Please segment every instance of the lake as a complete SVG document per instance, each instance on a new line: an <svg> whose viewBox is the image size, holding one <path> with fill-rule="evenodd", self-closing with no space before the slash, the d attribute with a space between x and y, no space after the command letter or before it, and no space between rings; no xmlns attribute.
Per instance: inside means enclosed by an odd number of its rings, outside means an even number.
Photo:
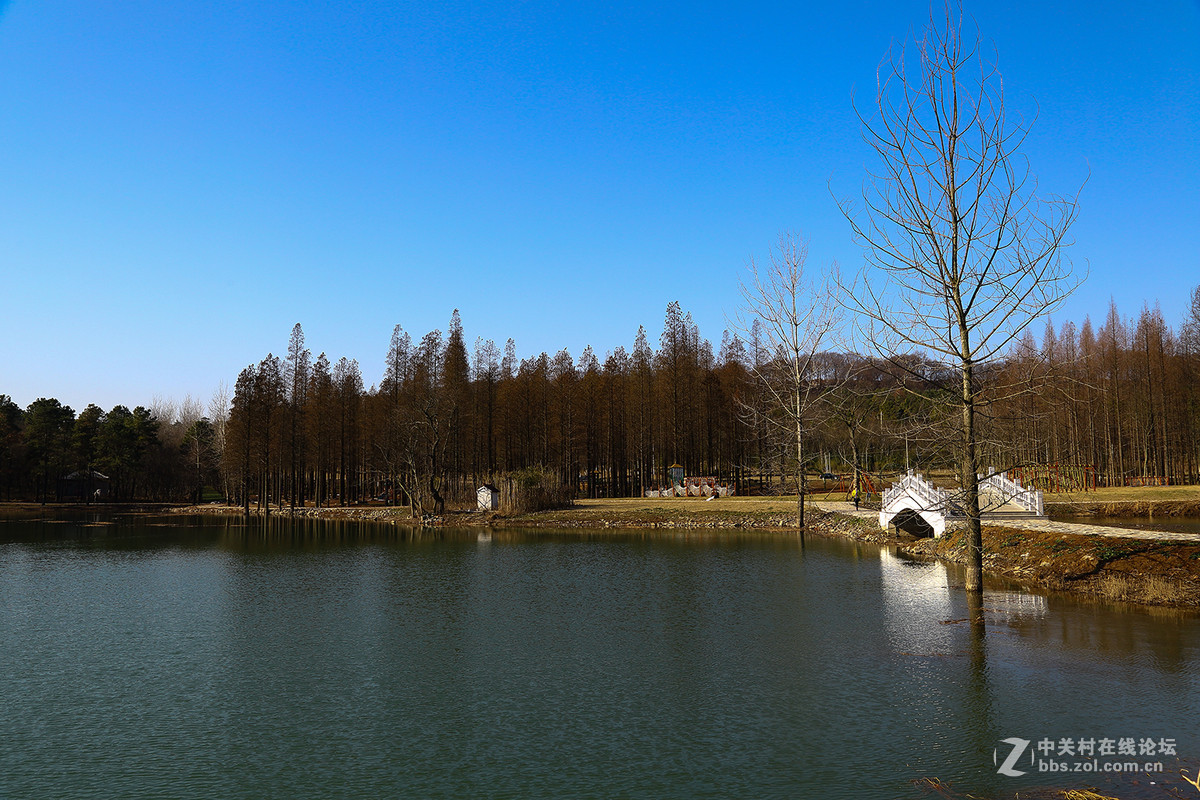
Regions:
<svg viewBox="0 0 1200 800"><path fill-rule="evenodd" d="M1110 606L995 584L983 598L985 626L971 625L960 573L938 564L908 561L883 548L844 540L779 534L408 530L360 522L82 516L70 520L0 520L0 797L397 798L915 798L914 778L935 778L982 797L1005 797L1037 787L1094 786L1122 797L1153 797L1169 775L1039 773L1036 761L1073 763L1069 756L1033 756L1039 742L1147 740L1161 752L1131 759L1195 773L1200 749L1200 618L1189 613ZM997 772L1016 745L1003 739L1028 741L1010 777Z"/></svg>
<svg viewBox="0 0 1200 800"><path fill-rule="evenodd" d="M1190 517L1186 516L1174 517L1167 516L1151 517L1088 517L1084 516L1070 517L1056 517L1054 521L1152 531L1163 531L1181 533L1195 533L1200 534L1200 517Z"/></svg>

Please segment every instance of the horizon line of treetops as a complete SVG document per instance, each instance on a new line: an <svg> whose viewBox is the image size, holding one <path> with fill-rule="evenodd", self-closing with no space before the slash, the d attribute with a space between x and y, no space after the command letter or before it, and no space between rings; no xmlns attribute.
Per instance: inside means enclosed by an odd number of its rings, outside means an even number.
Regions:
<svg viewBox="0 0 1200 800"><path fill-rule="evenodd" d="M199 402L76 412L53 399L38 398L25 410L0 394L0 497L7 500L212 500L267 506L353 504L371 500L412 505L414 512L473 502L475 486L507 476L526 486L553 486L571 496L636 496L667 483L667 467L679 463L688 475L716 477L742 493L794 490L794 451L768 400L774 354L759 326L724 334L716 352L677 302L670 303L656 350L640 325L630 352L620 345L600 359L589 345L576 360L566 350L519 359L511 337L502 348L480 336L469 354L457 309L445 333L434 329L416 342L398 324L393 331L380 384L365 389L356 359L312 357L299 322L292 330L285 357L270 355L239 373L231 396L222 386L204 411ZM1136 320L1122 318L1113 301L1102 326L1047 323L1040 345L1028 331L1006 357L980 373L983 464L1023 469L1026 478L1049 489L1148 482L1197 483L1200 475L1200 286L1189 316L1174 330L1156 309L1144 308ZM919 354L885 360L856 353L820 353L807 379L815 390L805 471L883 474L910 468L951 469L952 407L944 404L958 373Z"/></svg>

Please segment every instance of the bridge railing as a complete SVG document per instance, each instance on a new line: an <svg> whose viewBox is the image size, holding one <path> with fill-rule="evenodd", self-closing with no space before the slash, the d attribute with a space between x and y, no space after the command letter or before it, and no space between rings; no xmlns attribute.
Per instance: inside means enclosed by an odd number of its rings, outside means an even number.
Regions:
<svg viewBox="0 0 1200 800"><path fill-rule="evenodd" d="M911 496L919 502L923 510L936 511L946 515L950 510L949 493L938 488L924 479L921 475L910 470L888 489L884 491L882 498L882 507L886 512L893 503L905 495Z"/></svg>
<svg viewBox="0 0 1200 800"><path fill-rule="evenodd" d="M981 490L988 488L1002 496L1006 501L1011 502L1038 516L1044 516L1044 502L1043 493L1039 490L1026 488L1019 483L1009 478L1005 472L991 474L987 477L979 476Z"/></svg>

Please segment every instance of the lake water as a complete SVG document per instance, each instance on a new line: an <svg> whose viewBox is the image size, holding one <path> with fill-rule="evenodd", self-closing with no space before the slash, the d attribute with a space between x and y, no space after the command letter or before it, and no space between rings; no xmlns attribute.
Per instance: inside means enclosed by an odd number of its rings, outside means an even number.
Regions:
<svg viewBox="0 0 1200 800"><path fill-rule="evenodd" d="M1121 797L1156 797L1166 776L1038 773L1025 752L1016 778L996 772L1012 747L1001 740L1096 739L1174 740L1177 755L1136 757L1195 774L1200 747L1200 620L1192 614L1102 606L995 585L984 596L986 628L970 624L960 575L937 564L909 562L873 545L789 535L439 531L422 534L369 524L92 517L72 521L0 520L0 798L375 798L909 798L923 796L911 781L930 776L982 797L1006 797L1038 787L1094 786Z"/></svg>
<svg viewBox="0 0 1200 800"><path fill-rule="evenodd" d="M1054 517L1056 521L1154 531L1163 531L1183 533L1195 533L1200 534L1200 517L1176 517L1161 516L1157 517Z"/></svg>

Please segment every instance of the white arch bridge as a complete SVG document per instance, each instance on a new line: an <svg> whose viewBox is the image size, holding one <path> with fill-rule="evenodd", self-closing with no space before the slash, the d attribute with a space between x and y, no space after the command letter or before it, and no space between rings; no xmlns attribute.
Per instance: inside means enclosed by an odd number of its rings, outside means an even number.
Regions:
<svg viewBox="0 0 1200 800"><path fill-rule="evenodd" d="M938 537L943 535L948 523L966 519L961 495L938 488L920 474L911 470L883 493L879 520L881 528L896 528ZM981 519L985 521L1001 522L1007 519L1045 519L1043 497L1041 490L1027 489L1003 473L991 473L987 477L979 476L979 496Z"/></svg>

